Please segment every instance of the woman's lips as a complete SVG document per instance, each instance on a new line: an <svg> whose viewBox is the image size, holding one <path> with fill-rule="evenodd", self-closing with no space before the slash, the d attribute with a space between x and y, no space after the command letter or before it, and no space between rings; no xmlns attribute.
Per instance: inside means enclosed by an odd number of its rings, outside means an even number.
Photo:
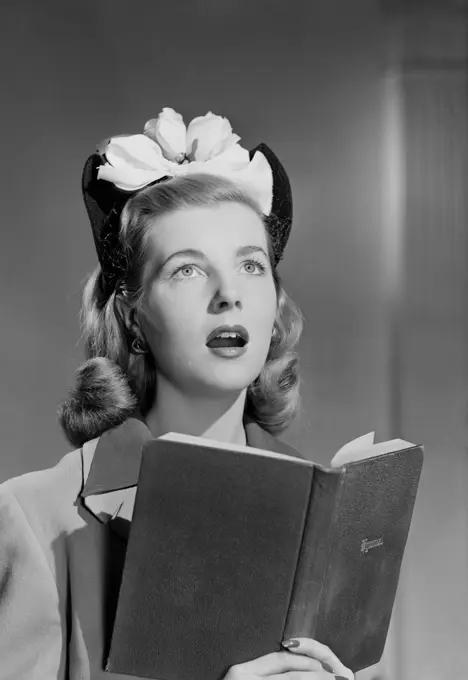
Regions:
<svg viewBox="0 0 468 680"><path fill-rule="evenodd" d="M244 346L214 347L209 347L209 350L218 356L230 359L237 358L243 355L247 350L248 345L246 343Z"/></svg>
<svg viewBox="0 0 468 680"><path fill-rule="evenodd" d="M218 339L221 334L229 334L234 336L230 338L226 337L222 344L225 345L226 341L231 348L234 343L237 347L240 345L246 345L249 340L249 335L247 329L240 325L221 325L212 330L207 338L206 346L213 347L212 342L216 339Z"/></svg>

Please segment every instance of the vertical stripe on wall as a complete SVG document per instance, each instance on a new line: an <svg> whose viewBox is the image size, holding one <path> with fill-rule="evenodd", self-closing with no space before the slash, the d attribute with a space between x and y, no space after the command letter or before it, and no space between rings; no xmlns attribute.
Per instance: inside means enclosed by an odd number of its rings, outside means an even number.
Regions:
<svg viewBox="0 0 468 680"><path fill-rule="evenodd" d="M466 50L466 14L456 3L400 4L394 25L390 70L394 73L402 115L404 191L397 194L388 186L387 200L394 203L391 214L403 217L394 221L401 260L396 269L401 275L395 314L397 325L393 339L394 362L399 375L392 379L396 422L403 437L426 445L426 460L400 583L395 648L397 659L392 680L461 680L466 677L465 649L468 638L468 458L467 451L468 383L466 367L468 306L466 282L468 211L467 191L468 125Z"/></svg>

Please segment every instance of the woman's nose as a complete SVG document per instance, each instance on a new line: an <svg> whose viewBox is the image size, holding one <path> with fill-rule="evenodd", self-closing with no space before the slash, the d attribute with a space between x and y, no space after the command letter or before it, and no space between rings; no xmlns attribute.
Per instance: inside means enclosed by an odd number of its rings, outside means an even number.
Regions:
<svg viewBox="0 0 468 680"><path fill-rule="evenodd" d="M211 311L216 312L225 311L235 307L240 309L242 306L239 293L236 286L226 281L219 284L219 285L211 301Z"/></svg>

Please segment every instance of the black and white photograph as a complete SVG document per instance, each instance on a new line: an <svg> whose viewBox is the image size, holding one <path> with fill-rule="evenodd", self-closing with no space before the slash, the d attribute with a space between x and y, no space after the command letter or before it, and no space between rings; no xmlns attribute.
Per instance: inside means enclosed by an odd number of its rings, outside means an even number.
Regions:
<svg viewBox="0 0 468 680"><path fill-rule="evenodd" d="M2 170L1 197L0 564L0 680L468 680L468 2L464 0L163 0L10 0L0 8Z"/></svg>

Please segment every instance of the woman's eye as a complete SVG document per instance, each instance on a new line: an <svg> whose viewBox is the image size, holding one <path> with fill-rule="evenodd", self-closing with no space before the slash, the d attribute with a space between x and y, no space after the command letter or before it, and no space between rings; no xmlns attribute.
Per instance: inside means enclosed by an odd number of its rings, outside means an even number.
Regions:
<svg viewBox="0 0 468 680"><path fill-rule="evenodd" d="M255 260L249 260L244 263L244 267L246 268L248 274L249 273L254 274L256 273L261 274L265 273L266 269L266 267L262 262Z"/></svg>
<svg viewBox="0 0 468 680"><path fill-rule="evenodd" d="M172 278L178 280L185 280L195 278L201 273L196 265L192 264L186 264L177 268L172 274ZM252 275L263 275L266 271L266 266L261 261L253 260L248 260L243 263L244 271Z"/></svg>
<svg viewBox="0 0 468 680"><path fill-rule="evenodd" d="M173 275L174 278L187 279L194 278L194 274L196 274L196 270L194 265L183 265L176 270Z"/></svg>

